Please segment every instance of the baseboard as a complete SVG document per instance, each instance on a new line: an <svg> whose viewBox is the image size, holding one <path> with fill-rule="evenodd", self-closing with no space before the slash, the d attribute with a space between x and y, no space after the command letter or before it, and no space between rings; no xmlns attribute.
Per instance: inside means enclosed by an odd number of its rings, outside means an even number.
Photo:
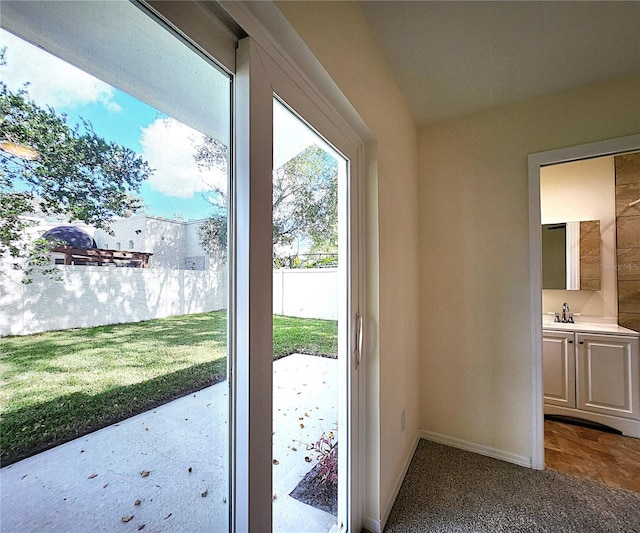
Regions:
<svg viewBox="0 0 640 533"><path fill-rule="evenodd" d="M420 441L420 434L417 434L410 451L405 459L395 485L387 503L378 522L379 529L375 531L371 533L382 533L386 524L390 514L399 492L410 465L417 448Z"/></svg>
<svg viewBox="0 0 640 533"><path fill-rule="evenodd" d="M380 520L377 520L370 517L366 517L364 521L364 526L367 532L374 533L382 533L383 528L382 527Z"/></svg>
<svg viewBox="0 0 640 533"><path fill-rule="evenodd" d="M450 446L482 455L501 460L521 466L531 468L532 464L531 458L517 455L505 451L452 437L425 430L421 430L419 436L427 440Z"/></svg>
<svg viewBox="0 0 640 533"><path fill-rule="evenodd" d="M416 437L395 484L394 489L389 499L379 520L371 517L365 517L364 522L364 526L366 530L372 533L382 533L390 514L408 470L411 462L421 438L427 440L450 446L471 452L527 467L531 468L531 459L527 457L521 456L500 450L429 431L421 430Z"/></svg>

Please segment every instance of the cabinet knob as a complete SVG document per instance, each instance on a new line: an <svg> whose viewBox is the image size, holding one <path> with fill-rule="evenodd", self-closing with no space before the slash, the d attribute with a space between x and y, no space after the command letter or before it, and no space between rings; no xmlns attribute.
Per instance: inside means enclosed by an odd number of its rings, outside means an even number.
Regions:
<svg viewBox="0 0 640 533"><path fill-rule="evenodd" d="M584 341L579 341L579 344L584 344Z"/></svg>
<svg viewBox="0 0 640 533"><path fill-rule="evenodd" d="M575 341L571 340L566 341L570 344L571 344Z"/></svg>

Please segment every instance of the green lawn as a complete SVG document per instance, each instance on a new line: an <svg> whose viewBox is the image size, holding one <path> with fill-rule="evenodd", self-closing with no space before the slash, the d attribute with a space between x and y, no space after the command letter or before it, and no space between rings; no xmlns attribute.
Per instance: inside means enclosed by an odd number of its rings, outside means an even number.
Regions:
<svg viewBox="0 0 640 533"><path fill-rule="evenodd" d="M226 311L174 317L143 322L50 332L28 336L0 338L0 446L2 463L6 464L148 409L221 380L226 377ZM274 316L274 359L296 352L325 355L335 357L337 353L337 323L333 321Z"/></svg>

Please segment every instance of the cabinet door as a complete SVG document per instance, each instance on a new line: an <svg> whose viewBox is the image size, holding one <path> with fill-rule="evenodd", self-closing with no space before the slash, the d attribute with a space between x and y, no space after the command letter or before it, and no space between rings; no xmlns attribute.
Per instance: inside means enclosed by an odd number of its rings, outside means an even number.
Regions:
<svg viewBox="0 0 640 533"><path fill-rule="evenodd" d="M576 407L575 369L574 334L572 333L545 331L543 335L543 367L544 403L572 408Z"/></svg>
<svg viewBox="0 0 640 533"><path fill-rule="evenodd" d="M638 363L638 339L629 337L621 337L605 335L577 334L577 401L579 409L604 414L630 418L638 418L640 411L639 397L640 377Z"/></svg>

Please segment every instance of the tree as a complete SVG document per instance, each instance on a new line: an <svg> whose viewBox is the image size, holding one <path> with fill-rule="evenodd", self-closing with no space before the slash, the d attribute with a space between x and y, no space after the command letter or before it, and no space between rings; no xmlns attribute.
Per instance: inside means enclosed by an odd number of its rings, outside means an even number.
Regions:
<svg viewBox="0 0 640 533"><path fill-rule="evenodd" d="M2 139L0 154L0 258L10 256L19 265L19 259L29 258L35 249L24 243L24 230L31 224L26 216L36 213L46 216L59 216L69 221L82 221L99 228L108 229L110 222L116 217L130 215L142 206L138 193L141 184L152 172L148 164L133 151L116 143L107 141L96 134L88 120L76 125L69 125L65 114L58 115L52 107L43 108L28 98L28 86L14 94L0 81L0 135Z"/></svg>
<svg viewBox="0 0 640 533"><path fill-rule="evenodd" d="M298 239L306 242L312 252L337 253L337 163L327 152L313 144L273 172L273 236L274 258L278 260L278 255L285 254L287 249ZM209 198L215 212L203 223L199 230L199 236L204 249L211 255L223 256L226 252L227 230L226 214L227 210L227 196L220 188L214 188ZM226 172L227 148L219 141L208 138L196 151L196 160L199 166L204 169L216 167Z"/></svg>

